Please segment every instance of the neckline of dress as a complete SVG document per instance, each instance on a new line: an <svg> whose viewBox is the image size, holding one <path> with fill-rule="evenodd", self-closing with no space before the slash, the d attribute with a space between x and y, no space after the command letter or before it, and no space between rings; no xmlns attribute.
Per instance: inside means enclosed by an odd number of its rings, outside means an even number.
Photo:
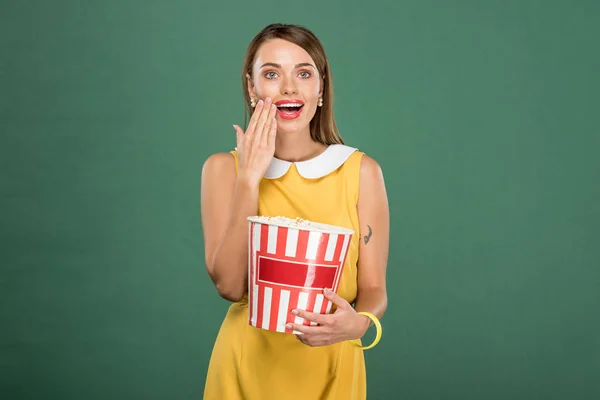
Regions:
<svg viewBox="0 0 600 400"><path fill-rule="evenodd" d="M308 160L293 162L284 160L274 157L273 158L266 172L264 177L268 179L276 179L286 174L292 165L295 165L300 175L308 179L316 179L325 176L339 168L357 149L341 144L333 144L328 146L325 150L318 155Z"/></svg>

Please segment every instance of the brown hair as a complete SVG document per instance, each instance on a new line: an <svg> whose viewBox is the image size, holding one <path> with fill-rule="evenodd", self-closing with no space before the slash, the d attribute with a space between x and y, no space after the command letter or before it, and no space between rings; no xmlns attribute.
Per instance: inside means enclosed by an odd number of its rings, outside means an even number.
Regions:
<svg viewBox="0 0 600 400"><path fill-rule="evenodd" d="M242 67L242 85L246 105L245 112L245 122L253 112L248 91L247 74L252 76L252 66L255 60L256 53L264 42L271 39L282 39L302 47L311 57L315 61L316 67L323 81L323 105L318 107L314 116L310 123L310 133L313 140L327 145L344 143L336 125L333 112L333 88L329 63L322 45L318 38L308 29L299 25L283 24L272 24L267 26L255 36L248 47Z"/></svg>

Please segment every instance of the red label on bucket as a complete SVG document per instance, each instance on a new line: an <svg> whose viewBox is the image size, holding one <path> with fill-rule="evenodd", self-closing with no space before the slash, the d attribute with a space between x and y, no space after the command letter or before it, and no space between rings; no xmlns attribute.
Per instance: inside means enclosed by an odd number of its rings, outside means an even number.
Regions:
<svg viewBox="0 0 600 400"><path fill-rule="evenodd" d="M312 288L332 288L336 277L336 271L337 264L332 266L292 262L264 257L259 256L258 263L258 280L260 281L289 286Z"/></svg>

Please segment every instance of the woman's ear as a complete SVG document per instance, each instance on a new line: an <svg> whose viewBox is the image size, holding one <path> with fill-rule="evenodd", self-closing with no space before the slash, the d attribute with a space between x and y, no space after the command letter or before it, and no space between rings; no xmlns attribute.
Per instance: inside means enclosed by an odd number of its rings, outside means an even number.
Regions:
<svg viewBox="0 0 600 400"><path fill-rule="evenodd" d="M324 81L326 78L327 77L323 76L320 81L320 90L318 96L318 97L322 98L323 97L324 89L325 82Z"/></svg>
<svg viewBox="0 0 600 400"><path fill-rule="evenodd" d="M253 81L249 73L246 74L247 81L248 93L250 98L256 98L255 90Z"/></svg>

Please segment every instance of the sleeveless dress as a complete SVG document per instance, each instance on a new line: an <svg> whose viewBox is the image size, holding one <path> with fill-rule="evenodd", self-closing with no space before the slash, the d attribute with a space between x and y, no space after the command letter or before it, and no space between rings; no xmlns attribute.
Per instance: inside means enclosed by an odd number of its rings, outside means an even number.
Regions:
<svg viewBox="0 0 600 400"><path fill-rule="evenodd" d="M264 330L248 325L248 294L242 300L231 305L219 331L210 360L204 393L204 400L362 400L366 398L366 372L363 352L344 341L327 346L310 347L297 340L295 335ZM357 293L357 273L359 224L357 209L360 164L363 153L345 145L333 144L316 157L307 161L293 163L274 158L259 186L259 200L258 215L298 218L349 228L355 231L351 241L337 293L351 304L355 301ZM237 168L237 153L232 151L235 159Z"/></svg>

